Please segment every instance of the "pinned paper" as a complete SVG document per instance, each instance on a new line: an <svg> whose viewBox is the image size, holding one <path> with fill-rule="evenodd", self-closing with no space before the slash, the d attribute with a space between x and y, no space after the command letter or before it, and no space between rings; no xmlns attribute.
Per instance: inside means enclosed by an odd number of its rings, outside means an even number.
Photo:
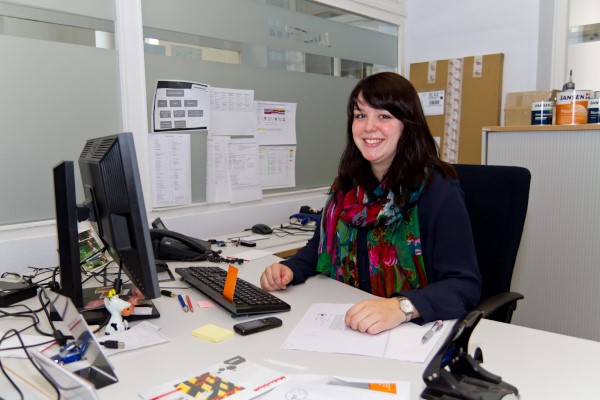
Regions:
<svg viewBox="0 0 600 400"><path fill-rule="evenodd" d="M237 268L230 264L228 270L225 282L223 291L223 295L228 302L233 302L233 298L237 281L238 268Z"/></svg>

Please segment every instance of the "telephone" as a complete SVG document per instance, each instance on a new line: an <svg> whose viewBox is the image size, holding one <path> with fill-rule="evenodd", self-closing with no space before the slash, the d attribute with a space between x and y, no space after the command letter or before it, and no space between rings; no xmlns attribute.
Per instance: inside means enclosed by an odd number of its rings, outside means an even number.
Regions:
<svg viewBox="0 0 600 400"><path fill-rule="evenodd" d="M162 260L185 261L198 261L207 260L211 246L210 242L187 236L183 234L168 230L159 217L152 222L153 229L150 229L150 235L154 251L155 258Z"/></svg>

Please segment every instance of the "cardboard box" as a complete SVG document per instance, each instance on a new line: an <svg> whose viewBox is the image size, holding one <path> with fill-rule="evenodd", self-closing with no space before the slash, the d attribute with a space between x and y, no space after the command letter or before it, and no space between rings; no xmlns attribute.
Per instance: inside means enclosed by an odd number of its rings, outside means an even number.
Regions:
<svg viewBox="0 0 600 400"><path fill-rule="evenodd" d="M555 101L555 98L559 90L544 90L542 91L516 92L506 94L505 108L520 108L524 107L531 108L531 103L537 101Z"/></svg>
<svg viewBox="0 0 600 400"><path fill-rule="evenodd" d="M527 125L531 125L531 106L533 102L540 101L554 101L559 90L553 89L555 90L549 90L507 93L506 95L504 121L504 126Z"/></svg>

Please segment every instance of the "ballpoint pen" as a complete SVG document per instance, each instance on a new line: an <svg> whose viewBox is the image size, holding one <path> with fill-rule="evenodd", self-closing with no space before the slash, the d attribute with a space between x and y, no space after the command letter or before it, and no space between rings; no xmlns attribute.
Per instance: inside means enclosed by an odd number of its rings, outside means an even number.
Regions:
<svg viewBox="0 0 600 400"><path fill-rule="evenodd" d="M194 311L193 309L193 305L191 299L189 295L186 295L186 298L188 306L190 311L192 312Z"/></svg>
<svg viewBox="0 0 600 400"><path fill-rule="evenodd" d="M189 311L189 309L184 300L182 296L180 295L178 295L178 298L185 313Z"/></svg>
<svg viewBox="0 0 600 400"><path fill-rule="evenodd" d="M431 339L435 333L439 331L443 326L443 322L440 320L436 320L438 321L435 321L431 328L424 334L421 340L422 343L424 343Z"/></svg>

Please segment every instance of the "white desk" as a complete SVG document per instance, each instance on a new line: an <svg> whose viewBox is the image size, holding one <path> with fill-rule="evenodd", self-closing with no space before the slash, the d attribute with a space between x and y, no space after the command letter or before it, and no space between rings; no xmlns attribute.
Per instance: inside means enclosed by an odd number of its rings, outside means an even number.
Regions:
<svg viewBox="0 0 600 400"><path fill-rule="evenodd" d="M170 342L149 348L118 354L111 358L120 382L98 390L101 399L135 399L142 390L170 380L187 376L232 356L241 355L249 360L289 373L300 373L304 371L274 365L262 360L267 358L307 367L307 373L411 381L411 398L417 399L424 387L421 375L426 364L402 362L390 359L348 355L282 350L280 346L310 305L314 303L353 303L370 295L320 275L310 279L307 283L276 294L293 307L290 312L277 314L283 321L283 327L245 337L237 335L220 343L212 343L192 336L190 331L206 323L212 323L228 328L241 320L235 320L220 308L198 309L194 312L184 313L177 299L164 297L154 300L162 316L152 322L162 327L162 332L170 338ZM596 360L600 359L600 343L486 320L482 320L475 330L470 345L482 347L485 362L484 367L518 388L523 399L576 399L593 397L600 392L600 382L597 378ZM56 398L50 386L22 360L3 359L3 363L42 387L49 393L47 397L27 387L25 398ZM239 276L257 285L263 267L279 258L270 256L241 265ZM6 399L18 398L4 378L0 376L0 391ZM190 295L196 302L204 297L193 289L179 291ZM6 330L11 322L0 320L0 329ZM245 250L248 248L228 249L227 253ZM23 382L17 379L18 384L25 389Z"/></svg>

